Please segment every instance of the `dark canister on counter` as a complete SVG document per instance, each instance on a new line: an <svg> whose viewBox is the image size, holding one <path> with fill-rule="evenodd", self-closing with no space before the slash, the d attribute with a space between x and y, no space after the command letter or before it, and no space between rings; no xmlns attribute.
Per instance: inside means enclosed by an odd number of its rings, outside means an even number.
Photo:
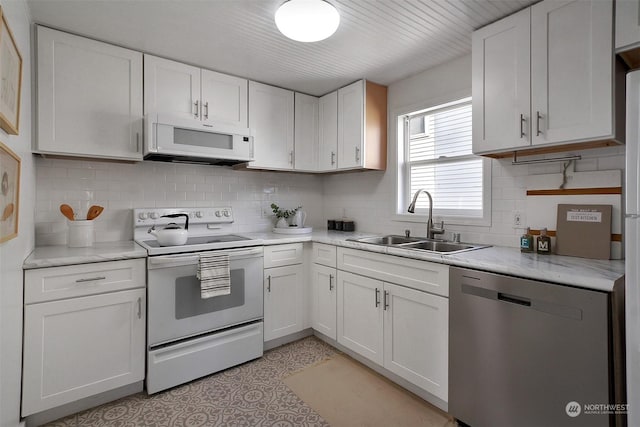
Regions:
<svg viewBox="0 0 640 427"><path fill-rule="evenodd" d="M343 231L347 232L351 232L355 231L355 222L352 220L348 219L344 219L343 222Z"/></svg>
<svg viewBox="0 0 640 427"><path fill-rule="evenodd" d="M336 225L334 220L331 219L327 221L327 229L330 230L335 230Z"/></svg>
<svg viewBox="0 0 640 427"><path fill-rule="evenodd" d="M335 230L340 231L344 230L343 229L343 221L341 220L335 220Z"/></svg>

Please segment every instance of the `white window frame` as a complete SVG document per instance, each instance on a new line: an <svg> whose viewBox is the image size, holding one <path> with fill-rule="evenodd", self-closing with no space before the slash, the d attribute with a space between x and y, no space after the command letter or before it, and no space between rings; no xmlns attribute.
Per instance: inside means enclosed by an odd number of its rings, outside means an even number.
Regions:
<svg viewBox="0 0 640 427"><path fill-rule="evenodd" d="M451 96L434 100L421 105L397 110L393 113L392 118L396 125L396 142L397 168L395 192L396 201L394 221L407 222L426 223L428 216L428 209L418 210L413 214L406 212L413 195L407 195L408 173L405 157L408 140L405 136L407 129L405 125L405 118L409 115L436 110L457 104L471 101L469 94L465 93L458 96ZM483 158L483 185L482 216L470 216L458 215L435 209L432 215L434 221L444 221L445 225L486 226L491 226L491 175L492 160L488 158ZM425 194L418 197L427 197ZM472 158L471 155L465 158ZM434 199L434 204L438 203Z"/></svg>

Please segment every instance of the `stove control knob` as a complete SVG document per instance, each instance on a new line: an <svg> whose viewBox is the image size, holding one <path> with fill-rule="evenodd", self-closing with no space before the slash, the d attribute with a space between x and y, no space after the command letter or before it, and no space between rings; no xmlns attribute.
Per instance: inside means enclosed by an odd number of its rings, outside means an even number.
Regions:
<svg viewBox="0 0 640 427"><path fill-rule="evenodd" d="M149 214L149 217L154 220L159 218L158 214L155 212L153 212Z"/></svg>
<svg viewBox="0 0 640 427"><path fill-rule="evenodd" d="M216 217L221 217L222 215L220 211L216 211L215 214Z"/></svg>
<svg viewBox="0 0 640 427"><path fill-rule="evenodd" d="M139 213L138 217L140 220L144 220L148 218L148 214L144 212L140 212L142 213Z"/></svg>
<svg viewBox="0 0 640 427"><path fill-rule="evenodd" d="M230 217L230 212L226 210L223 212L223 213L225 217Z"/></svg>
<svg viewBox="0 0 640 427"><path fill-rule="evenodd" d="M195 214L195 215L197 218L201 218L203 217L203 213L201 211L197 211Z"/></svg>

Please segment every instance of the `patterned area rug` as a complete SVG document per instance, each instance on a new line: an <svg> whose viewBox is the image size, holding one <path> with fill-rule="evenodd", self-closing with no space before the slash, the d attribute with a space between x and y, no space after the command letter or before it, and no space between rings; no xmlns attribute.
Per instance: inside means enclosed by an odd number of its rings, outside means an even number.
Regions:
<svg viewBox="0 0 640 427"><path fill-rule="evenodd" d="M339 351L313 337L309 337L266 352L262 358L151 396L140 393L49 423L47 427L98 426L131 427L154 426L188 427L211 426L273 426L277 427L300 426L329 426L327 422L288 388L281 380L293 373L335 355Z"/></svg>

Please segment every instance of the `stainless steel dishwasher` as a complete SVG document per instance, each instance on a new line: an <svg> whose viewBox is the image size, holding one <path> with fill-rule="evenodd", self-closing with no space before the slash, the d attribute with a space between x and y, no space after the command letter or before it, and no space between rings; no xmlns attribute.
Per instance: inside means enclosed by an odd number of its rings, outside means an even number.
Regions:
<svg viewBox="0 0 640 427"><path fill-rule="evenodd" d="M614 385L614 371L620 367L615 344L617 333L612 313L618 313L613 304L612 294L460 268L450 268L449 412L460 421L473 427L607 426L619 424L621 419L605 412L591 415L584 405L622 403ZM578 402L580 414L571 402Z"/></svg>

